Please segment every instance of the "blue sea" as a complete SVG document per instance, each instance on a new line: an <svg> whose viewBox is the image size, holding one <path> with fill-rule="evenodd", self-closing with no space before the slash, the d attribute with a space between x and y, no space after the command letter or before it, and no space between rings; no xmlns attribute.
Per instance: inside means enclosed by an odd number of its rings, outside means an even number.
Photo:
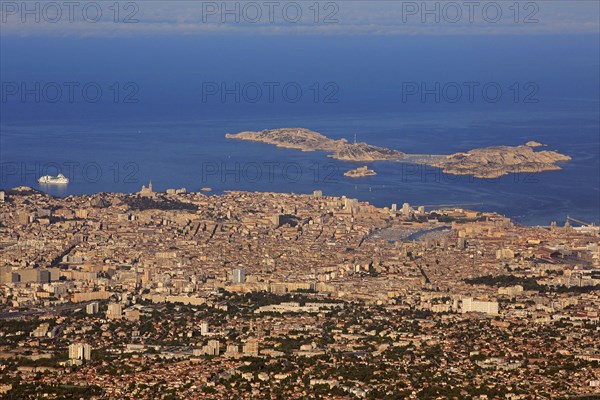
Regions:
<svg viewBox="0 0 600 400"><path fill-rule="evenodd" d="M0 49L2 92L0 119L0 188L28 185L58 196L105 192L135 192L151 181L155 190L184 187L193 192L209 186L213 193L236 190L308 193L321 189L325 195L346 195L380 206L406 203L431 206L454 205L499 212L521 223L546 225L555 220L563 222L567 215L589 222L600 223L600 81L599 38L593 35L485 36L330 36L279 36L233 37L208 35L203 37L87 38L2 38ZM438 169L395 162L369 163L378 175L358 180L342 176L345 171L363 165L333 160L324 153L283 149L263 144L224 139L226 133L281 127L305 127L335 138L357 140L410 153L445 154L496 145L520 145L532 139L573 158L559 170L533 174L512 174L494 180L442 174ZM72 180L67 186L43 186L35 182L40 175L63 173Z"/></svg>

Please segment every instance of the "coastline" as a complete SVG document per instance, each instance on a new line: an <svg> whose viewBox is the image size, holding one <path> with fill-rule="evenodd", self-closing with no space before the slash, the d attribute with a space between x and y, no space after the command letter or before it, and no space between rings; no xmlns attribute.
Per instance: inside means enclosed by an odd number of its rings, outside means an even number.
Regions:
<svg viewBox="0 0 600 400"><path fill-rule="evenodd" d="M167 191L183 190L181 189L167 189L164 191L152 192L151 199L162 199L171 200L179 198L181 196L201 196L205 198L218 198L233 194L263 195L286 196L296 196L313 197L318 190L310 192L295 192L268 190L266 191L255 191L236 189L229 189L205 191L199 189L192 191L186 191L179 193L172 192L167 194ZM6 199L17 190L18 195L40 195L49 197L58 200L63 200L67 198L72 198L77 199L86 197L99 199L106 198L144 198L143 190L138 192L102 191L86 194L62 196L58 196L36 188L27 186L23 186L9 189L0 188L0 192L4 192ZM547 222L535 224L521 222L517 217L501 213L492 207L481 204L473 204L464 203L456 205L458 207L442 206L436 209L437 211L462 209L461 210L473 212L492 213L508 219L517 226L530 227L546 227L550 226L552 218L548 218ZM391 205L376 205L367 200L359 198L354 198L347 195L327 195L325 192L322 196L325 198L340 199L346 198L355 200L361 203L365 203L378 209L385 209ZM415 208L419 207L418 203ZM558 222L563 223L560 219ZM591 221L596 225L595 221Z"/></svg>

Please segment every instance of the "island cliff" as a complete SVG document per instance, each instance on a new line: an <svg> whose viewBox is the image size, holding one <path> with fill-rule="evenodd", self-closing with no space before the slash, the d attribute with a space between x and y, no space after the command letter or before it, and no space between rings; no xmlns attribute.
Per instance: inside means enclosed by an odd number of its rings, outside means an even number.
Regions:
<svg viewBox="0 0 600 400"><path fill-rule="evenodd" d="M534 147L542 147L540 143L531 140L526 145L514 146L495 146L471 150L465 153L457 153L449 155L413 155L404 153L400 151L372 145L364 142L350 143L344 139L335 140L305 128L280 128L260 131L246 131L235 134L226 134L225 138L260 142L303 151L322 151L329 152L332 158L344 161L366 162L375 161L403 161L434 166L441 169L446 173L457 175L472 175L479 178L496 178L511 173L533 173L561 169L556 163L570 160L572 158L551 150L535 151Z"/></svg>
<svg viewBox="0 0 600 400"><path fill-rule="evenodd" d="M331 153L330 157L341 160L348 161L360 161L397 160L404 157L404 153L399 151L371 145L363 142L354 143L350 144L344 139L337 140L331 139L317 132L302 128L281 128L279 129L266 130L255 132L249 131L241 132L237 134L226 134L226 138L233 139L253 141L266 143L286 148L298 149L302 151L325 151Z"/></svg>
<svg viewBox="0 0 600 400"><path fill-rule="evenodd" d="M430 165L441 168L446 173L458 175L472 175L479 178L496 178L511 173L534 173L551 170L561 170L555 163L571 160L571 157L552 151L534 151L531 146L498 146L475 149L465 153L458 153L450 155L440 160L434 161Z"/></svg>

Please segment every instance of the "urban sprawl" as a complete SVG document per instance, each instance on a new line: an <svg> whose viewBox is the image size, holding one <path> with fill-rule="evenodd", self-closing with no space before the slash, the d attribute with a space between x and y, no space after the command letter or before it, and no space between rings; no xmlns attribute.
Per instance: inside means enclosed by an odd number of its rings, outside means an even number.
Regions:
<svg viewBox="0 0 600 400"><path fill-rule="evenodd" d="M406 204L379 208L352 198L298 194L229 192L219 195L175 189L155 193L151 184L135 194L104 193L57 198L24 186L0 193L0 398L228 399L600 399L600 235L598 227L581 223L551 224L546 227L520 226L498 213L456 209L432 209Z"/></svg>

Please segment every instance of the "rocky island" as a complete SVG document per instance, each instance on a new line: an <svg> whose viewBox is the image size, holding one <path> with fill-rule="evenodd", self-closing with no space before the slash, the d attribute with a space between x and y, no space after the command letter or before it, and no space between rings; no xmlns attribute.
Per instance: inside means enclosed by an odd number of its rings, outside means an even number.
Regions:
<svg viewBox="0 0 600 400"><path fill-rule="evenodd" d="M545 145L536 141L530 141L525 144L525 145L531 147L538 147L545 146Z"/></svg>
<svg viewBox="0 0 600 400"><path fill-rule="evenodd" d="M466 153L458 153L450 155L429 165L441 168L446 173L457 175L472 175L479 178L496 178L511 173L534 173L552 170L561 170L555 163L571 160L571 157L552 151L534 151L531 146L525 145L521 146L499 146L489 147L472 150Z"/></svg>
<svg viewBox="0 0 600 400"><path fill-rule="evenodd" d="M531 140L524 145L516 146L495 146L471 150L466 153L462 152L449 155L413 155L404 153L400 151L372 145L364 142L349 143L344 139L335 140L305 128L280 128L260 131L246 131L235 134L227 134L225 138L260 142L303 151L322 151L329 152L332 158L344 161L366 162L375 161L398 161L429 165L442 169L444 173L459 175L472 175L478 178L496 178L511 173L534 173L561 169L556 163L568 161L572 158L554 151L535 151L534 148L544 146L540 143ZM361 175L362 168L353 171L349 171L344 175L355 177L369 175Z"/></svg>
<svg viewBox="0 0 600 400"><path fill-rule="evenodd" d="M353 178L357 178L377 175L375 171L368 168L368 166L365 166L350 170L344 173L344 176Z"/></svg>
<svg viewBox="0 0 600 400"><path fill-rule="evenodd" d="M297 149L303 151L323 151L330 152L332 158L345 161L368 161L397 160L404 157L404 153L398 151L372 145L363 142L349 143L344 139L337 140L331 139L319 133L303 128L281 128L254 132L252 131L247 131L236 134L225 134L226 138L231 139L254 141L275 145L278 147Z"/></svg>

